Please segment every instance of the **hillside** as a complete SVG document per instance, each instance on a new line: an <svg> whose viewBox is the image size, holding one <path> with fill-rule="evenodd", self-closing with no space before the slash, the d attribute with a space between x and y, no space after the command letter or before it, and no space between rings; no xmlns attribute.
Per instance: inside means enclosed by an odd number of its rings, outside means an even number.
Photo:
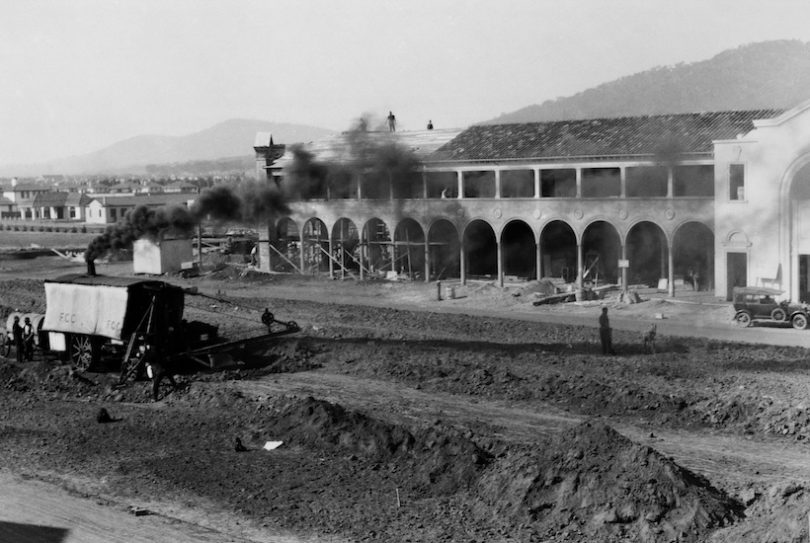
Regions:
<svg viewBox="0 0 810 543"><path fill-rule="evenodd" d="M655 68L608 82L568 97L564 97L529 106L481 123L486 124L512 123L654 114L733 110L744 109L788 108L810 98L810 44L795 40L783 40L751 44L725 51L707 60Z"/></svg>
<svg viewBox="0 0 810 543"><path fill-rule="evenodd" d="M251 155L256 132L269 132L273 134L275 141L287 143L304 142L321 138L332 133L327 129L301 125L241 119L232 119L198 132L182 136L141 135L118 142L103 149L88 154L53 160L39 164L3 166L0 175L89 174L143 173L147 164L165 164Z"/></svg>

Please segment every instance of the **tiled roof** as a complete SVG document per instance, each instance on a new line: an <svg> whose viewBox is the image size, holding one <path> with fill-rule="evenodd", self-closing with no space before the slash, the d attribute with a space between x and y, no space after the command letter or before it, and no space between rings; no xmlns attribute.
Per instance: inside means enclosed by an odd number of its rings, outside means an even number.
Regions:
<svg viewBox="0 0 810 543"><path fill-rule="evenodd" d="M14 202L13 202L2 196L0 196L0 206L5 206L14 205Z"/></svg>
<svg viewBox="0 0 810 543"><path fill-rule="evenodd" d="M712 140L732 139L753 129L753 120L774 117L783 110L753 110L614 118L533 123L472 126L428 157L426 161L445 161L516 159L543 159L577 157L656 155L670 149L682 153L711 153L713 149Z"/></svg>
<svg viewBox="0 0 810 543"><path fill-rule="evenodd" d="M443 145L449 142L461 133L461 129L436 129L432 130L405 131L399 132L375 132L371 131L365 133L370 141L377 143L395 142L412 151L421 159L428 157ZM312 142L304 145L305 149L312 153L318 161L326 161L343 162L350 159L349 133L342 133ZM288 146L284 155L273 164L273 168L281 168L292 162L292 152Z"/></svg>
<svg viewBox="0 0 810 543"><path fill-rule="evenodd" d="M185 204L192 199L190 194L182 193L159 193L155 194L127 195L118 196L114 195L95 195L91 198L106 206L129 207L134 207L139 205L156 206L181 204Z"/></svg>
<svg viewBox="0 0 810 543"><path fill-rule="evenodd" d="M196 190L197 186L191 183L183 181L178 181L165 185L164 189L191 189Z"/></svg>
<svg viewBox="0 0 810 543"><path fill-rule="evenodd" d="M73 192L69 192L64 205L76 207L83 207L87 205L91 200L91 199L87 194L83 193Z"/></svg>
<svg viewBox="0 0 810 543"><path fill-rule="evenodd" d="M52 191L50 192L41 192L36 195L33 200L33 205L36 207L64 207L68 196L68 192L62 192Z"/></svg>
<svg viewBox="0 0 810 543"><path fill-rule="evenodd" d="M51 191L52 187L34 182L21 182L14 186L11 186L3 190L10 192L20 192L27 191L40 192Z"/></svg>

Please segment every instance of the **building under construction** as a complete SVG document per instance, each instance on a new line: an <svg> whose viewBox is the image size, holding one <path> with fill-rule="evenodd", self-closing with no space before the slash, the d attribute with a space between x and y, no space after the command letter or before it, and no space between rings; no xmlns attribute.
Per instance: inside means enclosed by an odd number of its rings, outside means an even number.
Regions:
<svg viewBox="0 0 810 543"><path fill-rule="evenodd" d="M793 300L810 300L810 217L810 164L810 101L789 110L734 111L500 125L478 125L467 129L363 134L368 140L393 141L419 158L418 168L399 179L347 167L292 204L292 214L270 224L259 245L263 269L329 273L358 278L396 273L420 280L488 278L493 280L555 278L570 282L587 280L628 285L666 285L670 292L679 281L726 298L736 285L768 285L786 290ZM263 178L286 184L293 161L291 150L274 144L268 134L258 134L255 147L258 169ZM346 161L353 133L346 133L304 147L314 159L338 165Z"/></svg>

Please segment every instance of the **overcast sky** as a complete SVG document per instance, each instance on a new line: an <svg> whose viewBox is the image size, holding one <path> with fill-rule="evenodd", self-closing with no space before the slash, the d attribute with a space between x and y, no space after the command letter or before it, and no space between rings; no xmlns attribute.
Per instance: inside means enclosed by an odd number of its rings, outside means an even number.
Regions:
<svg viewBox="0 0 810 543"><path fill-rule="evenodd" d="M401 129L422 129L429 118L438 127L461 127L555 97L569 95L618 77L659 66L707 59L723 50L749 43L777 39L810 40L810 0L417 0L397 1L375 0L0 0L0 164L40 161L93 151L128 137L144 134L185 135L234 117L313 125L342 131L364 112L381 118L393 109Z"/></svg>

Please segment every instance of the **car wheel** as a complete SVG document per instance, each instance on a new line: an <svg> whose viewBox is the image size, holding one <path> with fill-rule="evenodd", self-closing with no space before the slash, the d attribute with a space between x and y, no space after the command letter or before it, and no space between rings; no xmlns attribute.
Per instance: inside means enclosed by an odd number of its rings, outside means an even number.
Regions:
<svg viewBox="0 0 810 543"><path fill-rule="evenodd" d="M771 313L771 317L774 321L781 322L785 321L787 317L785 310L780 307L776 307Z"/></svg>
<svg viewBox="0 0 810 543"><path fill-rule="evenodd" d="M752 321L751 314L746 311L741 311L736 314L734 319L736 323L741 327L746 327L750 326Z"/></svg>
<svg viewBox="0 0 810 543"><path fill-rule="evenodd" d="M805 330L808 326L808 317L803 314L799 313L794 315L791 321L793 328L800 330Z"/></svg>

